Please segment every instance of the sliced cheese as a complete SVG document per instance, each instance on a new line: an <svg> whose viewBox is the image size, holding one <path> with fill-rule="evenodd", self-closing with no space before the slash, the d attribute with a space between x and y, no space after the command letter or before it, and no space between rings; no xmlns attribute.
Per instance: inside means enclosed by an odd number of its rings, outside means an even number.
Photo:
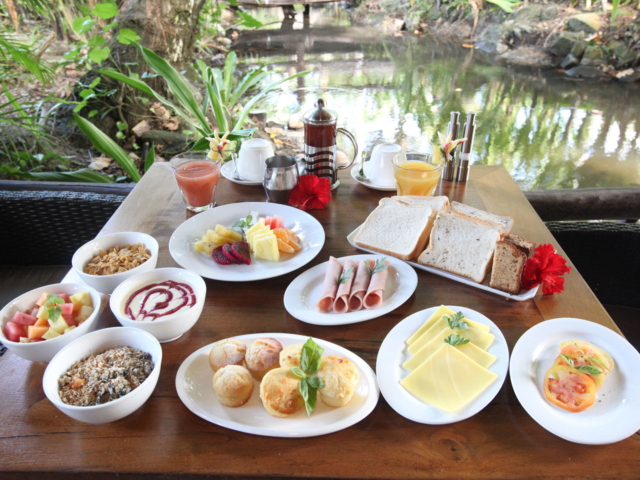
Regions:
<svg viewBox="0 0 640 480"><path fill-rule="evenodd" d="M498 376L494 373L480 366L463 353L449 344L446 344L400 382L407 391L423 402L445 411L452 412L459 410L479 396Z"/></svg>
<svg viewBox="0 0 640 480"><path fill-rule="evenodd" d="M416 341L421 336L427 331L439 320L446 315L455 315L456 312L443 305L438 308L420 328L406 340L405 344L410 345ZM475 322L464 318L467 323L477 329L486 332L491 328L487 325Z"/></svg>
<svg viewBox="0 0 640 480"><path fill-rule="evenodd" d="M445 340L453 332L447 328L425 345L406 361L402 366L409 371L413 371L445 345ZM487 368L495 362L496 358L477 346L472 342L466 344L455 346L455 348L463 352L482 367Z"/></svg>
<svg viewBox="0 0 640 480"><path fill-rule="evenodd" d="M482 331L476 328L477 322L467 321L469 329L467 330L456 329L452 330L444 318L441 318L428 330L408 347L408 352L412 354L416 353L425 345L435 338L442 334L443 330L448 330L449 334L455 333L463 336L484 350L487 350L494 340L494 335Z"/></svg>

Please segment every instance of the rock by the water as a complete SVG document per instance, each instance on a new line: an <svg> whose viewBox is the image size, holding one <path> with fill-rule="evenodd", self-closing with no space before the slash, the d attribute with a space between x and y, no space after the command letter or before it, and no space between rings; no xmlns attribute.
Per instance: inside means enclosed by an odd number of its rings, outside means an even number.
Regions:
<svg viewBox="0 0 640 480"><path fill-rule="evenodd" d="M601 19L598 14L594 13L583 13L575 16L570 19L567 23L567 27L571 30L575 32L595 33L601 29L602 25Z"/></svg>
<svg viewBox="0 0 640 480"><path fill-rule="evenodd" d="M290 129L300 129L304 128L304 124L301 120L301 114L299 113L293 113L290 117L288 123Z"/></svg>
<svg viewBox="0 0 640 480"><path fill-rule="evenodd" d="M564 57L570 53L578 39L576 33L566 32L562 32L555 40L549 49L550 53L556 56L560 57Z"/></svg>
<svg viewBox="0 0 640 480"><path fill-rule="evenodd" d="M586 48L581 61L581 66L596 67L606 64L605 59L604 53L601 47L589 45Z"/></svg>
<svg viewBox="0 0 640 480"><path fill-rule="evenodd" d="M637 68L630 74L619 78L620 81L624 83L629 83L640 82L640 68Z"/></svg>
<svg viewBox="0 0 640 480"><path fill-rule="evenodd" d="M561 64L561 68L564 69L570 69L579 65L580 61L576 56L571 53L569 53L565 58Z"/></svg>
<svg viewBox="0 0 640 480"><path fill-rule="evenodd" d="M607 43L607 47L615 56L615 64L616 68L623 68L631 65L636 59L636 55L633 50L629 49L623 42L612 40Z"/></svg>
<svg viewBox="0 0 640 480"><path fill-rule="evenodd" d="M507 52L497 57L499 60L512 65L521 66L544 67L551 67L554 63L552 57L545 52L526 47L524 47Z"/></svg>
<svg viewBox="0 0 640 480"><path fill-rule="evenodd" d="M565 72L565 74L571 77L588 78L600 78L604 76L604 72L598 68L594 67L580 65L576 67L570 69Z"/></svg>
<svg viewBox="0 0 640 480"><path fill-rule="evenodd" d="M580 40L575 42L573 47L570 53L576 57L576 58L581 59L584 54L585 51L587 46L586 42Z"/></svg>
<svg viewBox="0 0 640 480"><path fill-rule="evenodd" d="M500 41L484 40L475 44L476 49L478 49L487 53L494 54L501 54L505 53L508 49L507 45L506 45Z"/></svg>
<svg viewBox="0 0 640 480"><path fill-rule="evenodd" d="M159 130L150 130L141 134L140 137L141 139L153 142L157 145L184 145L187 141L187 137L181 133L169 131Z"/></svg>
<svg viewBox="0 0 640 480"><path fill-rule="evenodd" d="M542 11L540 16L542 20L547 21L557 19L560 13L559 5L555 5L551 4L553 5L547 5L545 9Z"/></svg>

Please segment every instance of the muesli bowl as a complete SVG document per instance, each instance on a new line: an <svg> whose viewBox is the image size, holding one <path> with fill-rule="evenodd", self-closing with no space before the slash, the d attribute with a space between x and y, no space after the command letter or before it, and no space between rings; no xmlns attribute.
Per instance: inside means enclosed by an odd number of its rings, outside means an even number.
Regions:
<svg viewBox="0 0 640 480"><path fill-rule="evenodd" d="M155 388L160 374L162 355L162 350L161 346L155 337L139 329L116 327L93 332L75 340L62 349L51 361L45 371L43 378L43 390L48 399L61 411L70 417L83 422L97 424L112 422L130 415L146 402ZM153 365L153 369L149 375L138 387L121 397L103 404L88 406L74 406L63 402L60 395L60 378L78 361L84 359L92 354L99 354L116 347L133 347L150 354Z"/></svg>
<svg viewBox="0 0 640 480"><path fill-rule="evenodd" d="M44 286L30 291L16 298L6 305L0 312L0 341L14 354L30 361L49 361L65 346L82 336L96 329L101 311L101 296L96 290L86 285L67 283L61 283ZM82 292L89 292L93 306L93 313L76 328L60 336L36 343L19 343L8 340L4 332L4 327L7 322L11 321L16 312L31 310L43 293L54 294L66 293L70 296Z"/></svg>
<svg viewBox="0 0 640 480"><path fill-rule="evenodd" d="M206 295L206 284L200 276L190 271L179 268L162 268L139 274L127 280L117 287L111 295L110 306L115 318L125 327L139 328L153 335L163 344L177 339L194 326L200 317L204 306ZM132 294L145 285L168 281L169 280L187 284L193 288L196 300L195 305L189 308L170 315L161 317L151 321L131 320L124 311L127 301Z"/></svg>
<svg viewBox="0 0 640 480"><path fill-rule="evenodd" d="M140 232L121 232L95 238L78 249L72 259L72 267L83 282L102 293L111 294L118 285L137 274L155 269L157 264L159 248L158 242L151 236ZM105 275L88 274L84 272L85 268L94 257L102 250L107 251L116 246L133 245L141 243L150 251L150 258L140 265L124 272Z"/></svg>

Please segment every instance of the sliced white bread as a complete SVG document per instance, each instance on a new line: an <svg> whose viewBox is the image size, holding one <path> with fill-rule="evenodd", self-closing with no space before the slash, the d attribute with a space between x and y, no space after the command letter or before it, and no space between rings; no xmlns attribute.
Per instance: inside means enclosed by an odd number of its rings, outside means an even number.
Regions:
<svg viewBox="0 0 640 480"><path fill-rule="evenodd" d="M425 205L412 205L387 198L383 198L378 206L369 216L360 229L354 241L359 246L380 253L396 257L403 260L412 260L425 248L437 213L431 208Z"/></svg>
<svg viewBox="0 0 640 480"><path fill-rule="evenodd" d="M446 196L429 197L421 196L406 195L408 196L395 196L391 197L392 199L406 203L411 204L419 204L426 205L434 209L438 213L446 208L449 204L449 198Z"/></svg>
<svg viewBox="0 0 640 480"><path fill-rule="evenodd" d="M511 233L503 239L514 245L520 250L527 255L527 258L531 258L533 256L535 249L535 243L528 241L522 237L513 233Z"/></svg>
<svg viewBox="0 0 640 480"><path fill-rule="evenodd" d="M514 222L513 218L504 216L496 215L455 201L451 203L450 210L456 213L461 214L489 223L494 223L498 225L501 232L502 236L508 235L513 226Z"/></svg>
<svg viewBox="0 0 640 480"><path fill-rule="evenodd" d="M519 249L512 243L508 241L498 241L495 249L490 283L490 287L514 294L519 293L523 271L527 258L526 254Z"/></svg>
<svg viewBox="0 0 640 480"><path fill-rule="evenodd" d="M437 217L432 230L428 248L418 257L418 262L433 267L470 278L478 283L483 283L490 266L496 244L500 239L500 232L492 225L464 215L458 215L442 211Z"/></svg>

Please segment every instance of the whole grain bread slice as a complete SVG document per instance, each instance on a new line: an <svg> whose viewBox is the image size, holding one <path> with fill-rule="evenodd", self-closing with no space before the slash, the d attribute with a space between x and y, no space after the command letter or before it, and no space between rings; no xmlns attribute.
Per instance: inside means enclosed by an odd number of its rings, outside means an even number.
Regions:
<svg viewBox="0 0 640 480"><path fill-rule="evenodd" d="M513 227L514 221L512 217L500 216L454 201L449 208L452 213L461 214L489 223L497 224L502 236L508 235Z"/></svg>
<svg viewBox="0 0 640 480"><path fill-rule="evenodd" d="M519 249L512 243L508 241L497 241L493 259L493 265L491 274L490 287L514 294L519 293L523 270L527 260L526 254Z"/></svg>
<svg viewBox="0 0 640 480"><path fill-rule="evenodd" d="M511 233L503 239L514 245L520 250L527 255L527 258L531 258L534 253L536 244L527 240L521 236L514 233Z"/></svg>

